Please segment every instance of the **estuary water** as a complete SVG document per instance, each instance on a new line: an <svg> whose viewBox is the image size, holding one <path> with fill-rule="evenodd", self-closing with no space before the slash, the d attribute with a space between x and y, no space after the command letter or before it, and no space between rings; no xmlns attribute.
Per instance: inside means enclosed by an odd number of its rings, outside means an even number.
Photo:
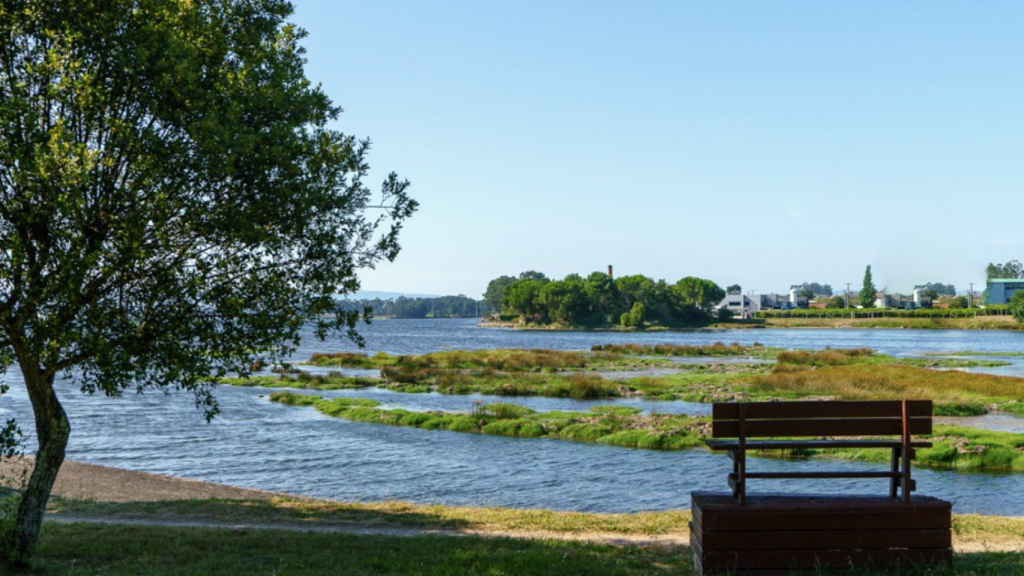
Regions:
<svg viewBox="0 0 1024 576"><path fill-rule="evenodd" d="M187 394L150 392L113 399L84 395L69 383L61 383L59 392L74 427L67 458L91 463L317 497L357 501L404 500L414 502L607 512L630 512L688 507L691 490L725 490L729 459L703 450L663 452L555 440L511 438L355 423L323 416L314 410L271 403L266 389L222 387L216 392L223 412L208 425ZM701 344L719 341L803 349L866 347L897 356L913 356L928 352L1024 351L1024 334L988 331L850 330L784 329L707 332L635 333L523 331L477 327L474 320L380 320L362 330L370 353L414 354L447 349L515 348L588 349L596 343L650 343ZM955 511L1024 516L1024 499L1005 497L1009 494L1024 494L1024 473L972 473L915 468L920 493L951 500ZM375 398L388 406L417 410L470 410L475 400L495 401L494 397L404 394L372 389L322 393ZM0 399L0 421L13 416L21 422L31 450L31 414L19 372L4 376L12 390ZM830 480L826 482L800 481L799 489L816 492L885 493L884 480ZM755 459L750 468L796 470L885 468L872 464ZM613 402L539 398L501 398L540 410L579 410ZM614 402L662 412L707 414L708 405L628 399ZM307 339L292 359L300 362L314 353L356 349L341 338L324 342ZM766 480L751 483L751 492L793 490L793 484ZM1009 358L1013 365L1000 368L1001 373L1024 376L1024 360ZM1012 416L1006 429L1016 429Z"/></svg>

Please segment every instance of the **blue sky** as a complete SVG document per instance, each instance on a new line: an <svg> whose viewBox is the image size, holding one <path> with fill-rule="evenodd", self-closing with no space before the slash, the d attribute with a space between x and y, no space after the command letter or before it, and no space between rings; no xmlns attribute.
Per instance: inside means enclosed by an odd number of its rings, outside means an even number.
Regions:
<svg viewBox="0 0 1024 576"><path fill-rule="evenodd" d="M866 264L872 264L876 286L906 292L919 283L983 284L985 264L1024 258L1019 221L1024 208L1024 2L728 2L552 0L350 2L295 0L294 22L307 30L307 75L345 109L336 129L373 140L371 182L376 186L391 170L410 180L421 209L406 226L398 259L361 274L365 290L480 296L490 278L535 269L555 278L614 267L616 275L641 274L671 282L690 274L760 292L781 291L806 281L859 287Z"/></svg>

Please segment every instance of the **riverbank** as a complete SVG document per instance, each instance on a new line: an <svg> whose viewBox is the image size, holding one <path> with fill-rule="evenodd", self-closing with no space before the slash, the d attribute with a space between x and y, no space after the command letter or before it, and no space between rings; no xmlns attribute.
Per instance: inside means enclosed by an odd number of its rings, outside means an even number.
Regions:
<svg viewBox="0 0 1024 576"><path fill-rule="evenodd" d="M689 510L620 514L603 514L489 507L457 507L396 502L366 503L325 500L69 461L61 469L47 516L47 521L162 526L197 526L215 528L258 528L275 530L393 535L402 536L447 535L533 539L560 539L619 545L682 545L688 542ZM1024 517L956 515L954 521L954 549L964 552L985 550L1024 553ZM0 467L6 478L21 466L4 462Z"/></svg>
<svg viewBox="0 0 1024 576"><path fill-rule="evenodd" d="M476 574L527 575L557 574L602 576L665 575L692 576L694 572L688 540L688 510L633 514L594 514L494 508L464 508L400 503L348 503L316 500L137 472L69 462L61 472L60 497L54 499L29 574L179 575L210 574L376 575L381 573L467 576ZM953 515L954 570L941 573L988 576L1024 571L1024 518L968 515ZM233 494L242 499L199 499L210 493ZM117 485L127 481L138 501L124 500L127 493ZM71 487L89 499L66 499ZM170 499L148 500L160 494Z"/></svg>

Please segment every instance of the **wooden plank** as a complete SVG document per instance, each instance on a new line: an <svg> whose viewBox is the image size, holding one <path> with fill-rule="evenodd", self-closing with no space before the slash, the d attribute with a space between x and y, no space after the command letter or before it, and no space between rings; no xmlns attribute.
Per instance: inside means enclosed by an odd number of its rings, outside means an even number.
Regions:
<svg viewBox="0 0 1024 576"><path fill-rule="evenodd" d="M952 561L951 549L889 550L795 551L790 550L729 552L716 552L704 550L701 555L701 562L705 574L710 571L733 570L776 569L805 569L818 568L849 569L850 565L868 568L886 568L899 566L916 567L927 565L950 565Z"/></svg>
<svg viewBox="0 0 1024 576"><path fill-rule="evenodd" d="M876 471L832 472L825 471L823 472L746 472L746 478L750 478L805 479L836 478L861 478L865 479L874 478L893 478L894 474L889 471L880 472ZM902 473L897 472L895 476L902 478Z"/></svg>
<svg viewBox="0 0 1024 576"><path fill-rule="evenodd" d="M901 418L816 418L795 420L745 420L747 438L801 436L897 436L902 434L903 428ZM712 437L717 438L737 438L740 433L740 421L714 419L712 423ZM932 418L911 418L909 434L921 435L932 433Z"/></svg>
<svg viewBox="0 0 1024 576"><path fill-rule="evenodd" d="M693 492L691 508L695 522L704 532L755 531L851 530L887 529L896 526L906 529L949 529L951 522L951 506L948 502L925 496L914 496L909 504L883 496L801 496L766 494L750 495L745 505L739 505L729 493Z"/></svg>
<svg viewBox="0 0 1024 576"><path fill-rule="evenodd" d="M901 400L885 400L883 401L797 401L775 402L751 402L743 403L747 419L781 419L902 417ZM713 419L739 419L739 403L730 402L726 403L714 403L712 411ZM908 400L908 407L911 417L930 417L932 413L932 400Z"/></svg>
<svg viewBox="0 0 1024 576"><path fill-rule="evenodd" d="M871 439L856 440L842 439L836 440L750 440L746 442L747 451L762 450L825 449L834 448L902 448L901 440ZM734 451L738 449L738 440L723 440L709 439L704 442L712 450L727 450ZM914 441L910 444L916 448L927 448L932 447L933 443L925 441Z"/></svg>
<svg viewBox="0 0 1024 576"><path fill-rule="evenodd" d="M840 549L939 548L949 548L951 544L951 534L949 528L903 530L899 529L874 530L786 531L765 532L761 531L731 532L704 532L699 536L703 549L707 551L819 550Z"/></svg>

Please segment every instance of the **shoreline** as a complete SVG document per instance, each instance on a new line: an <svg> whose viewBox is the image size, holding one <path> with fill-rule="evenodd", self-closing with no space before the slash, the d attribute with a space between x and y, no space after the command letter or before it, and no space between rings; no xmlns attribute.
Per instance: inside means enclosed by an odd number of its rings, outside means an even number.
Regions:
<svg viewBox="0 0 1024 576"><path fill-rule="evenodd" d="M350 503L315 498L71 461L64 462L52 495L58 498L48 510L46 522L202 528L278 530L292 532L323 532L408 537L431 535L462 537L568 540L630 546L685 546L690 541L686 520L658 521L657 517L689 516L689 511L644 512L633 514L598 514L531 509L474 508L411 504L402 502ZM954 530L954 548L958 553L987 551L1024 552L1024 517L954 514L954 524L963 528ZM623 531L610 525L622 522L669 522L659 528ZM7 461L0 464L5 481L9 473L25 466L27 457L20 462ZM402 520L404 514L412 518L435 517L435 524L418 524ZM375 517L358 520L359 513Z"/></svg>

